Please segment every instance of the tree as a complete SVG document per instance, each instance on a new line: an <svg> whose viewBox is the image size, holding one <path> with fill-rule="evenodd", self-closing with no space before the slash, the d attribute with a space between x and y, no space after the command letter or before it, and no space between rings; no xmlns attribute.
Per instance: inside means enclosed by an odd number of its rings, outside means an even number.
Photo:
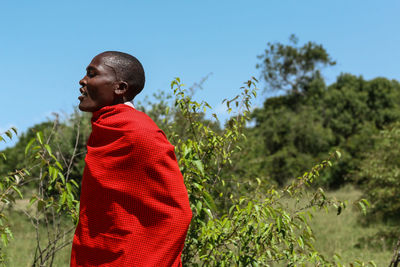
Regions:
<svg viewBox="0 0 400 267"><path fill-rule="evenodd" d="M305 94L307 89L307 84L316 77L320 75L320 69L325 66L331 66L337 64L330 57L326 50L322 46L312 42L308 42L301 47L297 46L298 42L298 38L294 35L291 35L289 39L290 43L288 46L280 43L268 43L263 55L257 57L262 61L255 66L261 70L261 75L267 84L266 89L269 90L278 90L290 94Z"/></svg>
<svg viewBox="0 0 400 267"><path fill-rule="evenodd" d="M355 178L362 186L364 193L363 197L367 198L371 203L371 208L368 214L368 219L373 221L382 220L394 226L396 226L400 218L400 199L397 197L400 193L400 123L397 122L387 127L378 134L373 137L375 144L371 150L367 151L367 155L361 163L359 171L354 174Z"/></svg>
<svg viewBox="0 0 400 267"><path fill-rule="evenodd" d="M320 45L310 42L302 46L297 46L297 40L293 35L289 45L278 43L269 43L264 55L259 57L262 61L258 66L269 90L281 90L281 94L266 99L262 108L255 109L252 115L256 122L254 129L250 130L256 139L262 140L263 151L258 147L246 147L247 154L257 155L259 159L260 172L267 172L270 177L281 185L294 178L297 173L304 171L324 158L329 151L336 148L343 152L343 159L333 168L322 176L319 182L332 187L338 187L349 181L351 173L358 170L360 161L364 158L365 152L372 147L374 140L369 137L377 133L386 125L400 120L400 84L396 81L383 78L377 78L370 81L350 74L340 74L337 78L335 83L327 86L320 72L322 67L334 64L326 50Z"/></svg>

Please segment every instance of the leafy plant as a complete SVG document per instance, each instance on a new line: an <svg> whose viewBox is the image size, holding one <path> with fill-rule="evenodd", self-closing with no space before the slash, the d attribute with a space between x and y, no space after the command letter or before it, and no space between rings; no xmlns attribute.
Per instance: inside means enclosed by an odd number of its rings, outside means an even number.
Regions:
<svg viewBox="0 0 400 267"><path fill-rule="evenodd" d="M180 109L184 118L190 122L189 135L184 139L177 139L176 151L188 191L192 210L194 214L183 253L183 261L185 265L202 266L272 266L277 263L282 263L288 266L310 263L317 265L340 265L339 258L327 259L313 246L314 238L310 224L313 209L334 207L339 215L345 207L347 203L327 197L321 187L311 192L309 186L318 178L322 170L332 165L332 160L340 156L338 152L331 155L327 160L323 161L282 189L271 187L264 191L260 191L262 180L255 178L253 183L249 182L248 194L240 196L234 192L240 185L238 177L227 180L223 173L232 166L231 156L240 149L237 142L244 137L243 132L246 121L248 121L252 97L256 96L255 79L249 80L242 88L242 93L233 99L225 101L228 111L233 113L236 107L235 116L231 118L222 132L216 132L195 119L199 111L205 111L209 106L206 102L198 103L186 95L184 87L178 77L171 84L176 97L175 105ZM295 198L297 204L293 207L287 206L288 198Z"/></svg>
<svg viewBox="0 0 400 267"><path fill-rule="evenodd" d="M65 160L65 155L61 156L61 153L56 153L60 156L55 156L53 149L49 144L51 140L57 133L58 120L55 120L51 133L45 138L42 131L36 132L36 137L30 140L26 147L25 152L31 159L30 165L38 169L39 176L32 178L30 182L35 182L37 187L30 199L30 205L35 205L34 211L25 210L25 213L30 220L36 231L36 243L35 256L33 260L33 266L41 266L45 265L52 266L56 252L71 244L72 240L70 234L74 231L79 212L79 203L77 197L79 186L71 176L71 169L79 142L79 128L78 128L74 150L65 170L61 163L61 158ZM44 227L46 231L46 238L44 242L39 228ZM70 217L75 224L65 223L65 216Z"/></svg>
<svg viewBox="0 0 400 267"><path fill-rule="evenodd" d="M374 136L375 144L374 148L369 151L360 165L360 170L354 174L355 179L362 185L364 193L363 197L368 199L372 205L366 218L370 221L382 220L397 227L400 216L400 199L397 197L400 193L400 156L399 152L400 146L400 123L395 123L381 131L378 135Z"/></svg>
<svg viewBox="0 0 400 267"><path fill-rule="evenodd" d="M6 208L15 203L15 199L16 195L23 199L23 197L19 187L22 183L24 179L29 173L26 169L20 169L8 173L8 174L0 176L0 234L2 241L2 245L0 245L0 263L4 264L5 260L4 247L8 245L10 239L14 238L13 237L5 212L4 212ZM0 142L2 141L6 142L6 137L12 139L13 135L17 134L17 129L13 127L0 135ZM0 156L3 160L7 160L6 154L0 151Z"/></svg>

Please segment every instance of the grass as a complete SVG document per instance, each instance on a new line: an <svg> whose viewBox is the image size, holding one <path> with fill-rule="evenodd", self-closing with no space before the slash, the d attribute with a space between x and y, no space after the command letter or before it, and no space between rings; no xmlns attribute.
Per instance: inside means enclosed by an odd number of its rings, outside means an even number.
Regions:
<svg viewBox="0 0 400 267"><path fill-rule="evenodd" d="M343 262L346 263L351 262L357 259L367 262L373 260L377 266L389 266L392 256L392 247L388 246L383 238L372 244L362 240L368 237L375 236L385 225L377 225L365 227L361 226L359 222L359 217L361 213L355 206L350 204L358 200L361 195L361 192L350 187L347 187L337 191L328 193L328 195L333 196L341 200L348 200L349 204L347 208L338 216L335 211L326 213L325 211L316 212L311 224L315 234L316 242L315 246L329 256L333 256L335 253L340 255Z"/></svg>
<svg viewBox="0 0 400 267"><path fill-rule="evenodd" d="M36 241L36 233L34 227L26 216L20 210L11 210L8 215L14 239L10 241L9 245L6 249L6 266L13 267L28 267L32 266L35 253ZM69 245L57 252L53 265L57 267L69 266L71 249L71 245ZM46 239L47 233L44 228L40 228L40 233L42 237L41 240L43 243L47 241ZM72 234L71 234L65 238L72 240Z"/></svg>
<svg viewBox="0 0 400 267"><path fill-rule="evenodd" d="M343 263L347 263L352 262L357 259L367 262L373 260L377 266L388 266L392 256L392 248L385 245L384 239L381 246L372 245L365 242L359 241L363 238L376 234L384 225L364 227L358 223L358 218L360 214L359 210L352 208L350 204L358 199L361 193L353 188L348 187L340 190L328 193L328 195L337 197L339 199L349 201L349 207L344 210L338 217L334 211L327 213L323 210L315 212L311 225L315 233L316 240L315 247L331 258L336 253L340 255ZM36 237L34 228L24 214L19 211L14 209L9 215L14 237L7 248L6 252L8 256L7 266L16 267L32 266L35 249ZM53 266L61 267L69 265L71 247L70 245L57 253ZM41 228L41 232L45 237L45 231ZM72 239L72 235L68 238ZM16 208L21 210L21 207Z"/></svg>

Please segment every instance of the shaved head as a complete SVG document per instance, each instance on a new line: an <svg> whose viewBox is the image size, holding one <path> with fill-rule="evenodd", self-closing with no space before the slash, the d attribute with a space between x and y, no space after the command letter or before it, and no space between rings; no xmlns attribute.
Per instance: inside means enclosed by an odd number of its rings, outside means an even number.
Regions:
<svg viewBox="0 0 400 267"><path fill-rule="evenodd" d="M139 60L133 56L129 54L121 52L115 51L107 51L97 55L102 57L105 65L113 69L115 73L116 79L120 81L126 82L128 85L127 99L131 100L138 94L143 90L145 82L145 75L143 67Z"/></svg>

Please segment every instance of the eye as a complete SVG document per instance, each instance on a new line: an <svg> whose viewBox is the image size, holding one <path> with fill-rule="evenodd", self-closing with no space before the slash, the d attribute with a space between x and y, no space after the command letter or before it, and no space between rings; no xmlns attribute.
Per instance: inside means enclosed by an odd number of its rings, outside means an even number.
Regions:
<svg viewBox="0 0 400 267"><path fill-rule="evenodd" d="M96 75L95 71L90 69L91 70L87 70L87 74L86 75L91 78L95 76Z"/></svg>

